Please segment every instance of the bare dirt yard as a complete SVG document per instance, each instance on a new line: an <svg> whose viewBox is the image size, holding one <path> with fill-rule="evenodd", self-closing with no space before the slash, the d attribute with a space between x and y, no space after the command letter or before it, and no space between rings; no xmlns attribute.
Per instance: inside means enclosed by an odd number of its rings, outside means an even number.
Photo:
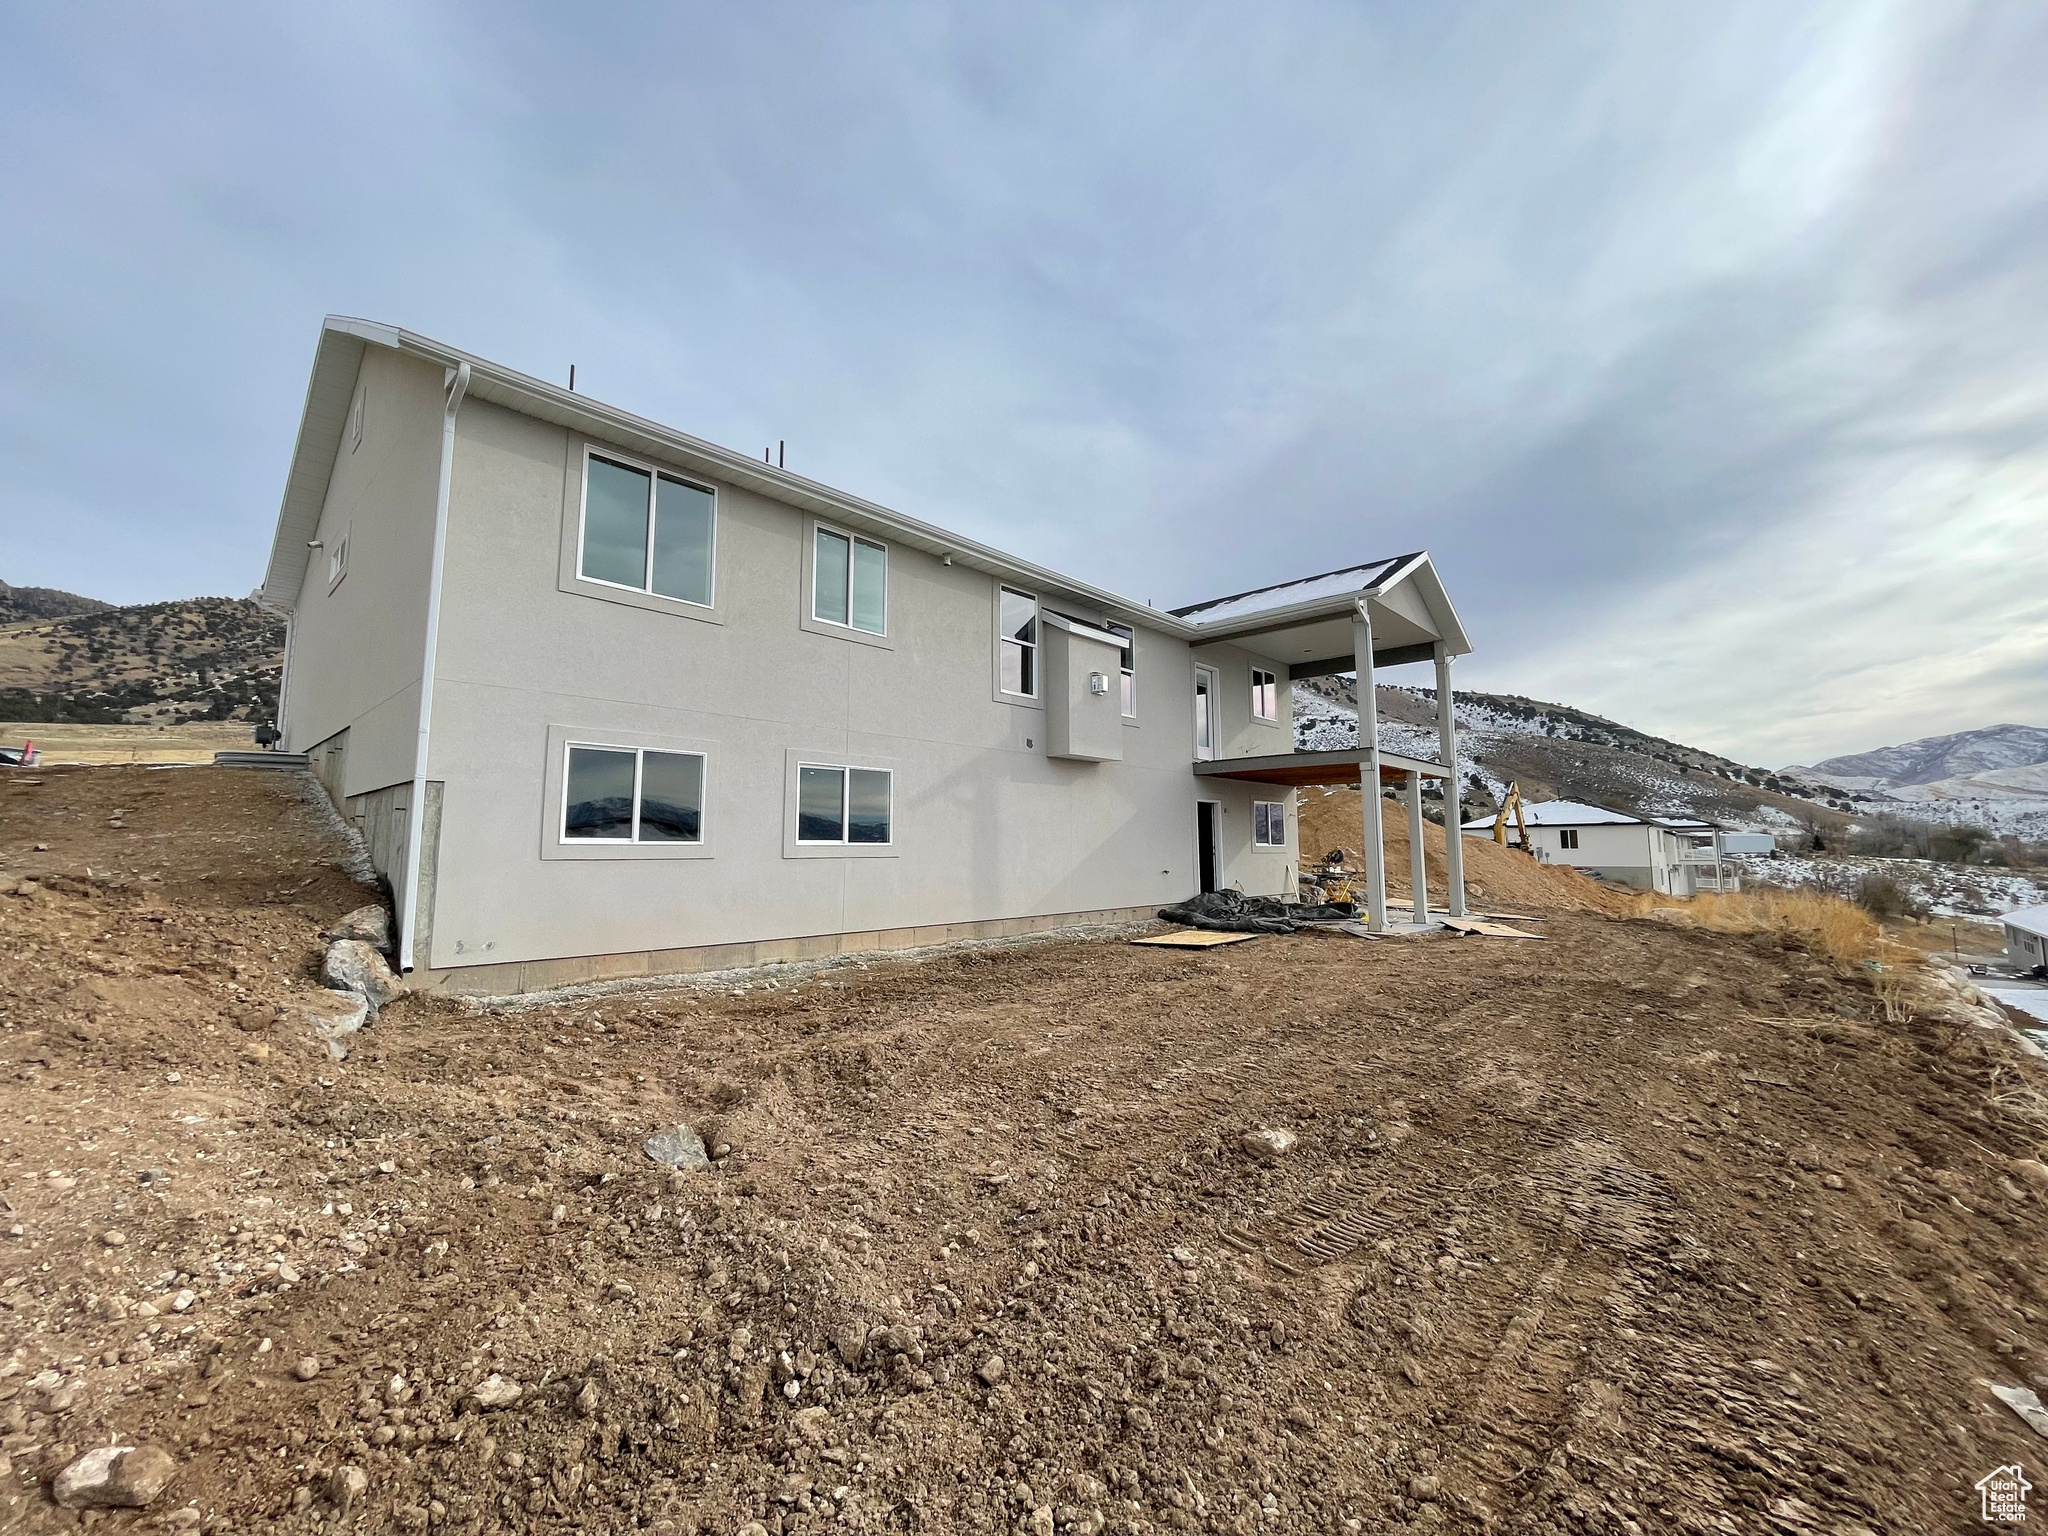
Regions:
<svg viewBox="0 0 2048 1536"><path fill-rule="evenodd" d="M1267 937L1199 954L1066 939L484 1009L416 995L392 1004L339 1062L276 1005L312 989L322 927L365 899L297 774L89 767L0 779L0 1524L14 1530L790 1532L1955 1532L1980 1529L1976 1480L2041 1448L1986 1384L2039 1385L2044 1317L2041 1074L1993 1032L1887 1017L1867 975L1773 940L1563 908L1536 913L1544 941ZM160 1446L176 1473L143 1513L61 1510L49 1484L80 1452L110 1443ZM641 1144L683 1119L726 1152L710 1171L671 1174ZM1257 1128L1299 1137L1271 1160L1243 1142Z"/></svg>

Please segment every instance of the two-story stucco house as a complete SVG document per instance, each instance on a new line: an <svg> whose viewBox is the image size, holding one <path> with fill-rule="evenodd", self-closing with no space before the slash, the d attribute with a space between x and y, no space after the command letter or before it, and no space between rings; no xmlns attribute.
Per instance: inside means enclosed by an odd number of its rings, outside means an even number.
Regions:
<svg viewBox="0 0 2048 1536"><path fill-rule="evenodd" d="M1293 786L1337 781L1418 785L1443 767L1377 752L1292 753L1290 682L1305 676L1431 660L1448 706L1450 661L1469 645L1427 555L1412 554L1171 613L1137 603L820 484L389 326L331 317L322 330L262 597L290 616L279 728L366 837L398 909L400 962L419 985L492 992L886 948L1139 915L1203 888L1289 894L1297 872ZM1378 793L1365 797L1369 850L1378 851ZM1383 878L1371 914L1385 923ZM1442 757L1456 755L1448 713Z"/></svg>

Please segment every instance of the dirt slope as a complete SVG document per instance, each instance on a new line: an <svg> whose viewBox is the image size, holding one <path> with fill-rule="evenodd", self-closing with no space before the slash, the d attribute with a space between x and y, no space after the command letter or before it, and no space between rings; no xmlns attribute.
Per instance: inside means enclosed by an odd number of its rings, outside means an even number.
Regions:
<svg viewBox="0 0 2048 1536"><path fill-rule="evenodd" d="M2042 1196L2007 1167L2041 1148L2040 1073L1991 1035L1885 1023L1867 987L1801 954L1671 926L1552 910L1541 942L1268 938L1200 955L1066 941L488 1013L406 999L334 1064L293 1030L237 1028L307 984L318 927L362 894L321 860L317 828L281 776L88 768L0 786L4 872L57 874L38 894L0 896L0 1190L6 1197L3 1526L69 1530L38 1482L79 1449L118 1436L163 1444L181 1467L161 1505L212 1531L1385 1531L1833 1533L1977 1530L1973 1481L2039 1441L1976 1383L2042 1372ZM733 1148L720 1171L670 1177L643 1158L641 1139L687 1115ZM1293 1129L1301 1144L1270 1166L1240 1145L1252 1126ZM511 1406L481 1411L470 1394L493 1373L521 1388Z"/></svg>

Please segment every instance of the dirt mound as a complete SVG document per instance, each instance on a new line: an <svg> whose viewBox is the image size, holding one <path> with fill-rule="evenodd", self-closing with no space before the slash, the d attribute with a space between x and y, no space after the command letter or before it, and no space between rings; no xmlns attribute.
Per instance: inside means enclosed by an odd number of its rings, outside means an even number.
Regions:
<svg viewBox="0 0 2048 1536"><path fill-rule="evenodd" d="M0 1526L71 1530L46 1482L88 1446L153 1443L179 1468L146 1520L194 1531L1100 1532L1826 1532L1974 1528L1975 1479L2034 1452L2033 1434L1983 1387L2046 1372L2041 1071L1987 1032L1886 1019L1872 988L1778 939L1550 910L1543 943L1268 936L1206 955L1062 940L473 1010L446 999L401 998L335 1063L265 1006L311 983L322 927L359 903L283 775L96 769L0 790L0 850L36 890L0 897L7 1268ZM714 1169L671 1174L641 1144L682 1121L702 1131ZM1276 1158L1244 1145L1262 1127L1298 1138Z"/></svg>
<svg viewBox="0 0 2048 1536"><path fill-rule="evenodd" d="M1524 906L1622 915L1631 909L1627 898L1568 868L1540 865L1519 851L1502 847L1485 838L1465 836L1463 846L1468 894L1478 903L1502 907ZM1356 788L1301 790L1297 796L1299 843L1304 869L1334 849L1346 849L1347 862L1356 867L1362 834L1359 794ZM1402 802L1382 798L1389 890L1410 901L1409 821ZM1439 899L1448 893L1444 880L1445 834L1442 826L1425 820L1424 833L1426 870L1430 891Z"/></svg>

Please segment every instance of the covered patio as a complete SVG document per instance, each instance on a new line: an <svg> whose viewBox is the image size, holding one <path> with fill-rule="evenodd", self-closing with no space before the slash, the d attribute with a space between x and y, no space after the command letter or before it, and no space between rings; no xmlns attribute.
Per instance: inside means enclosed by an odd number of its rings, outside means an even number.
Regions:
<svg viewBox="0 0 2048 1536"><path fill-rule="evenodd" d="M1446 871L1449 913L1457 919L1467 915L1462 852L1455 813L1457 744L1451 664L1472 648L1427 554L1418 552L1256 590L1174 611L1199 633L1195 648L1227 645L1268 661L1290 681L1355 673L1360 743L1348 750L1214 757L1193 762L1197 778L1230 778L1290 788L1354 784L1360 786L1369 932L1388 932L1382 785L1401 785L1408 810L1414 925L1428 924L1420 788L1427 779L1444 783L1447 806ZM1378 743L1377 674L1383 668L1424 661L1434 663L1438 753L1436 762L1382 751Z"/></svg>

